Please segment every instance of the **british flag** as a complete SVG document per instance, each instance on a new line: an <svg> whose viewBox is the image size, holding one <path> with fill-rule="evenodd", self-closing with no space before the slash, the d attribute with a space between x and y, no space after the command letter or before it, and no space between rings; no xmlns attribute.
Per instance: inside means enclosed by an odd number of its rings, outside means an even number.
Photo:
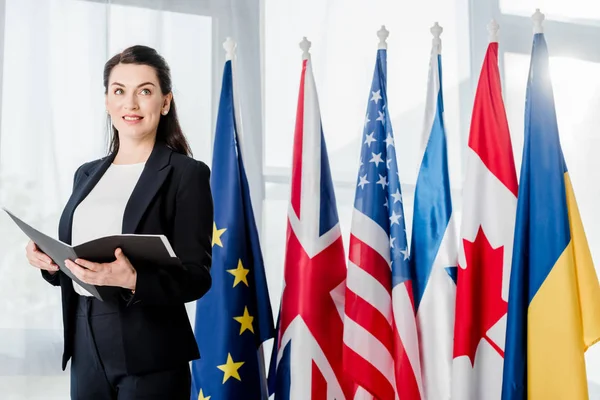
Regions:
<svg viewBox="0 0 600 400"><path fill-rule="evenodd" d="M345 371L365 395L361 398L392 399L421 399L423 394L415 313L412 291L412 279L408 263L409 255L405 227L402 197L392 128L387 107L386 82L386 49L381 47L378 51L365 122L351 231L345 305L344 356Z"/></svg>
<svg viewBox="0 0 600 400"><path fill-rule="evenodd" d="M300 399L332 399L351 399L351 389L343 375L342 362L343 311L346 269L344 251L325 142L322 130L317 94L309 54L305 51L301 76L294 141L291 188L291 198L288 214L288 219L284 281L279 320L279 332L276 345L275 400Z"/></svg>

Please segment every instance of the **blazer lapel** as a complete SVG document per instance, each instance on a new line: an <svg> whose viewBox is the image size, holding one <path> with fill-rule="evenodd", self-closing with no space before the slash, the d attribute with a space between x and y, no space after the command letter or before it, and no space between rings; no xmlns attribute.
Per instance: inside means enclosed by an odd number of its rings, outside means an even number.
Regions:
<svg viewBox="0 0 600 400"><path fill-rule="evenodd" d="M127 234L134 234L145 212L169 174L172 168L169 164L170 158L172 151L166 145L161 142L157 142L154 147L152 152L134 189L126 206L123 219L122 233Z"/></svg>
<svg viewBox="0 0 600 400"><path fill-rule="evenodd" d="M112 153L98 164L88 171L83 171L84 176L80 178L69 200L65 206L59 225L59 239L66 243L71 244L72 236L72 222L75 209L92 190L109 167L117 154Z"/></svg>

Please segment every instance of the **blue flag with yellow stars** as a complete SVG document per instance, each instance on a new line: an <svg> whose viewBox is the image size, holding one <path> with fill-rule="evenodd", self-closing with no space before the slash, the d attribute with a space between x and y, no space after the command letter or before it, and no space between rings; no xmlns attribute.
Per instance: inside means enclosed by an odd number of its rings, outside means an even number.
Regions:
<svg viewBox="0 0 600 400"><path fill-rule="evenodd" d="M274 335L273 319L260 245L250 198L249 187L243 163L236 127L232 72L232 61L226 61L224 70L214 146L211 180L211 185L214 204L214 221L212 245L212 287L204 297L197 301L195 328L195 335L200 350L201 358L192 362L192 381L191 400L267 399L263 359L259 354L259 346Z"/></svg>

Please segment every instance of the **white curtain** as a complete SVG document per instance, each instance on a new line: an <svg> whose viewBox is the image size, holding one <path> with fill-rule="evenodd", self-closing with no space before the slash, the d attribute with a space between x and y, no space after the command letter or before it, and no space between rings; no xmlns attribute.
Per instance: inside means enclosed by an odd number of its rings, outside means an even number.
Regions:
<svg viewBox="0 0 600 400"><path fill-rule="evenodd" d="M458 196L461 183L461 147L468 131L469 112L465 113L471 103L468 57L469 47L468 24L468 0L451 2L436 0L423 5L399 3L393 0L382 0L374 2L335 0L324 1L320 0L291 1L265 0L265 168L266 176L265 231L268 273L272 302L277 310L283 276L283 259L287 209L294 125L301 67L301 51L298 45L304 35L312 42L311 57L319 98L323 128L331 166L344 242L348 243L362 133L378 43L377 32L383 24L389 30L388 47L388 97L403 192L407 227L411 224L413 195L424 114L427 76L432 35L429 30L436 20L443 26L443 65L447 132L449 137L449 160L453 191ZM460 201L455 201L455 211L459 213Z"/></svg>
<svg viewBox="0 0 600 400"><path fill-rule="evenodd" d="M224 54L221 44L228 35L239 41L239 84L247 94L243 99L252 115L244 119L244 133L251 137L244 142L248 146L249 172L256 203L261 204L261 158L261 104L259 2L211 1L175 2L164 0L5 0L0 2L0 21L4 21L4 37L0 86L1 90L0 149L0 204L22 217L47 234L56 237L58 219L71 192L74 170L83 163L103 156L107 153L108 139L102 80L103 67L108 58L132 44L143 44L153 47L165 57L171 68L175 98L182 126L191 145L194 157L210 164L214 126ZM61 372L62 330L60 290L47 284L25 258L26 238L2 211L0 218L0 274L5 278L0 281L0 399L69 399L69 371ZM190 319L194 318L194 304L190 303L188 308Z"/></svg>

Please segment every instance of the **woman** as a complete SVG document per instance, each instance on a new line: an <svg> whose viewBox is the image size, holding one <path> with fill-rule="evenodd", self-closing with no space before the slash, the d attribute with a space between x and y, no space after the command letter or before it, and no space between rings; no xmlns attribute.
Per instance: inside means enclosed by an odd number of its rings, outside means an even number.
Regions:
<svg viewBox="0 0 600 400"><path fill-rule="evenodd" d="M84 164L75 172L73 192L63 211L59 227L59 240L75 245L101 236L124 233L165 235L183 264L182 268L132 264L119 248L115 250L115 262L100 264L84 260L66 261L67 267L82 281L90 284L120 287L116 295L104 302L98 300L60 271L51 259L30 242L27 246L27 257L31 265L41 269L43 277L52 285L61 286L63 307L64 347L62 369L71 358L71 399L190 399L190 374L188 361L200 357L184 304L203 296L211 286L210 274L213 206L209 183L209 168L203 163L188 156L191 151L179 125L171 87L170 71L164 59L153 49L143 46L133 46L109 59L104 68L106 110L112 121L113 139L108 157Z"/></svg>

